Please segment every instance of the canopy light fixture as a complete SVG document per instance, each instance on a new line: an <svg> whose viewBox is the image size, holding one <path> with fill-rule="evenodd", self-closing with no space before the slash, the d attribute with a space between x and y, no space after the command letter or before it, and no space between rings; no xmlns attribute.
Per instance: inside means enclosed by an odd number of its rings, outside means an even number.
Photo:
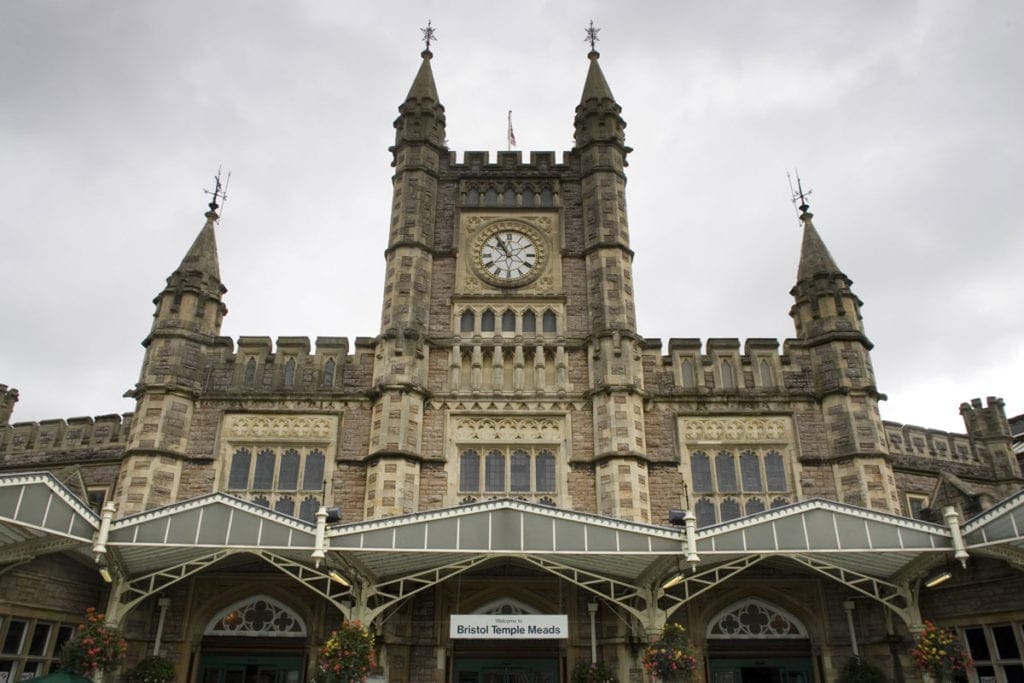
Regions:
<svg viewBox="0 0 1024 683"><path fill-rule="evenodd" d="M662 585L662 590L667 590L683 582L685 578L682 572L678 572L672 576L666 581Z"/></svg>
<svg viewBox="0 0 1024 683"><path fill-rule="evenodd" d="M943 568L936 571L929 575L924 582L924 586L927 588L933 588L951 579L953 575L949 568Z"/></svg>
<svg viewBox="0 0 1024 683"><path fill-rule="evenodd" d="M98 569L99 574L105 583L109 584L113 584L113 578L111 573L109 567L105 565L101 565Z"/></svg>
<svg viewBox="0 0 1024 683"><path fill-rule="evenodd" d="M330 569L328 572L330 579L341 585L345 587L351 587L350 581L337 570L335 569Z"/></svg>

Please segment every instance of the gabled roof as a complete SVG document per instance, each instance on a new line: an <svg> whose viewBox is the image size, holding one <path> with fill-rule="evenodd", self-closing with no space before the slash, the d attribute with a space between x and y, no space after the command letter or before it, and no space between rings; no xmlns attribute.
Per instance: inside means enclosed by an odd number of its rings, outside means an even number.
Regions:
<svg viewBox="0 0 1024 683"><path fill-rule="evenodd" d="M79 498L48 472L0 476L0 563L19 561L57 550L84 549L90 547L99 524L99 517Z"/></svg>

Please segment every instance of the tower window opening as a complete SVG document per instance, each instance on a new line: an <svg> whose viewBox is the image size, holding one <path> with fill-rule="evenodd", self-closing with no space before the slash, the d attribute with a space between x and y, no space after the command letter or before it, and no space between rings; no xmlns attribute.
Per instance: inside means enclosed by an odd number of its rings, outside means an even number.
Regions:
<svg viewBox="0 0 1024 683"><path fill-rule="evenodd" d="M284 384L287 386L293 386L295 382L296 366L296 361L294 357L289 358L285 366L284 375Z"/></svg>
<svg viewBox="0 0 1024 683"><path fill-rule="evenodd" d="M503 452L499 450L493 450L487 453L485 460L485 491L490 492L504 492L505 488L505 456Z"/></svg>
<svg viewBox="0 0 1024 683"><path fill-rule="evenodd" d="M251 385L255 383L256 365L256 359L251 357L247 360L244 376L244 383L247 385Z"/></svg>
<svg viewBox="0 0 1024 683"><path fill-rule="evenodd" d="M522 316L522 331L525 333L536 333L536 314L532 311L525 311Z"/></svg>
<svg viewBox="0 0 1024 683"><path fill-rule="evenodd" d="M489 188L486 193L484 197L484 205L489 207L493 207L497 206L497 193L493 188Z"/></svg>
<svg viewBox="0 0 1024 683"><path fill-rule="evenodd" d="M548 310L543 314L542 323L542 328L544 333L554 333L557 331L556 316L553 311Z"/></svg>
<svg viewBox="0 0 1024 683"><path fill-rule="evenodd" d="M721 367L722 387L725 389L736 389L736 383L734 371L732 365L728 359L723 359L721 363Z"/></svg>
<svg viewBox="0 0 1024 683"><path fill-rule="evenodd" d="M682 360L681 369L681 377L683 389L694 389L696 386L696 381L693 362L688 358Z"/></svg>
<svg viewBox="0 0 1024 683"><path fill-rule="evenodd" d="M548 188L544 188L540 194L540 205L543 207L551 207L553 204L553 196L552 191Z"/></svg>
<svg viewBox="0 0 1024 683"><path fill-rule="evenodd" d="M332 358L325 363L323 374L323 384L326 386L333 386L336 366L334 359Z"/></svg>
<svg viewBox="0 0 1024 683"><path fill-rule="evenodd" d="M314 521L325 479L331 476L326 472L327 460L323 451L316 448L310 449L265 447L260 449L254 461L251 447L239 447L233 452L228 467L226 490L234 495L244 497L261 506L310 522Z"/></svg>
<svg viewBox="0 0 1024 683"><path fill-rule="evenodd" d="M535 194L531 188L525 188L522 194L522 203L524 207L533 207L535 203Z"/></svg>
<svg viewBox="0 0 1024 683"><path fill-rule="evenodd" d="M478 206L480 201L479 192L477 189L473 188L467 192L466 204L469 206Z"/></svg>
<svg viewBox="0 0 1024 683"><path fill-rule="evenodd" d="M514 312L509 309L502 314L501 325L503 332L515 332L516 324L516 316Z"/></svg>
<svg viewBox="0 0 1024 683"><path fill-rule="evenodd" d="M775 386L774 374L770 364L767 359L762 358L760 361L759 366L761 381L762 386L768 388Z"/></svg>
<svg viewBox="0 0 1024 683"><path fill-rule="evenodd" d="M495 316L494 312L490 310L486 310L481 316L481 331L486 332L495 332Z"/></svg>
<svg viewBox="0 0 1024 683"><path fill-rule="evenodd" d="M505 207L511 207L515 206L515 193L513 189L507 188L504 193L503 202Z"/></svg>
<svg viewBox="0 0 1024 683"><path fill-rule="evenodd" d="M475 328L475 316L473 312L469 310L465 310L460 317L460 332L467 333L472 333Z"/></svg>

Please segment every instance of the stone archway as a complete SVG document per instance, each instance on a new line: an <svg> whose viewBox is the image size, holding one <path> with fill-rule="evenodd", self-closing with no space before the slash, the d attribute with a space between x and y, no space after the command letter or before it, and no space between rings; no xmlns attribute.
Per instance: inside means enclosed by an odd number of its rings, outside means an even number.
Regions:
<svg viewBox="0 0 1024 683"><path fill-rule="evenodd" d="M813 679L814 665L808 629L800 619L786 609L758 597L749 596L735 601L722 608L707 621L704 635L706 640L709 671L711 682L738 680L755 683L767 683L780 680L807 683Z"/></svg>

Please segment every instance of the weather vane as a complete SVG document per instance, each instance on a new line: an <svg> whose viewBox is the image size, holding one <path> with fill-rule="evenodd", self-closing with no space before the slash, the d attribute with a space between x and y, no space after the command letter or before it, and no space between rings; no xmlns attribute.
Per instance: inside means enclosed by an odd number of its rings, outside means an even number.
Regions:
<svg viewBox="0 0 1024 683"><path fill-rule="evenodd" d="M589 42L591 47L592 52L596 51L596 43L600 40L597 35L601 29L595 27L592 19L589 25L585 30L587 37L585 38L585 42Z"/></svg>
<svg viewBox="0 0 1024 683"><path fill-rule="evenodd" d="M801 214L806 213L809 208L808 198L813 190L803 191L800 176L795 168L794 173L796 177L796 188L794 191L793 180L787 170L787 178L789 182L791 194L791 200L798 208ZM797 205L798 199L800 203Z"/></svg>
<svg viewBox="0 0 1024 683"><path fill-rule="evenodd" d="M221 177L222 170L218 166L218 171L214 178L215 182L215 188L212 192L204 189L204 193L208 194L212 196L209 205L210 210L214 212L219 208L218 199L223 203L227 200L227 186L230 180L230 171L228 174L222 186Z"/></svg>
<svg viewBox="0 0 1024 683"><path fill-rule="evenodd" d="M428 18L428 24L426 28L422 28L420 29L423 35L422 39L425 43L427 52L429 52L431 42L438 40L435 34L435 29L431 26L431 22Z"/></svg>

